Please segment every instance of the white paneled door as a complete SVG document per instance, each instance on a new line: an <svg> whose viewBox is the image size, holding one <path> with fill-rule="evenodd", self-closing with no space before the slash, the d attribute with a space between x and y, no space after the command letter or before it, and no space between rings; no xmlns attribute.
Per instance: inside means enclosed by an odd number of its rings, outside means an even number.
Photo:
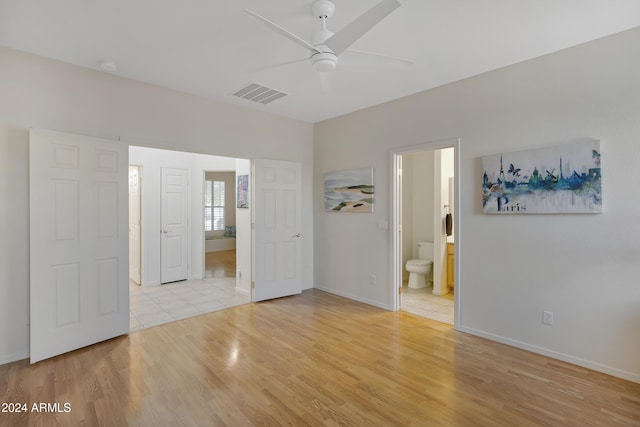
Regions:
<svg viewBox="0 0 640 427"><path fill-rule="evenodd" d="M189 241L188 237L189 187L189 171L185 169L167 168L161 168L161 221L162 225L161 248L161 283L168 283L188 279L188 259Z"/></svg>
<svg viewBox="0 0 640 427"><path fill-rule="evenodd" d="M118 142L83 136L33 129L30 133L30 355L32 363L129 332L127 183L128 147Z"/></svg>
<svg viewBox="0 0 640 427"><path fill-rule="evenodd" d="M255 159L254 164L254 248L254 273L253 301L266 300L300 293L302 288L301 271L301 241L301 163Z"/></svg>

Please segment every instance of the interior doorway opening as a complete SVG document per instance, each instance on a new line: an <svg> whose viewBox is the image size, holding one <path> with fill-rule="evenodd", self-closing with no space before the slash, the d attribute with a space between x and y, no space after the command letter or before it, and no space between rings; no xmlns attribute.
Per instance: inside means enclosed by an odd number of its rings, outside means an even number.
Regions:
<svg viewBox="0 0 640 427"><path fill-rule="evenodd" d="M459 140L451 139L398 150L392 154L393 182L392 186L393 214L392 228L393 246L392 287L394 308L453 325L457 323L460 291L458 284L458 260L456 256L460 242L457 183L459 179L458 157Z"/></svg>
<svg viewBox="0 0 640 427"><path fill-rule="evenodd" d="M137 330L250 302L251 254L251 216L248 208L236 215L235 194L236 175L250 175L250 160L130 146L129 152L130 170L130 195L130 330ZM208 263L210 244L205 226L215 208L210 203L207 207L206 174L209 170L226 174L227 201L225 213L216 217L228 220L216 234L221 237L227 237L223 243L233 247L223 248L214 261ZM186 267L183 281L164 280L163 270L174 265L163 265L168 262L175 264L179 259ZM172 237L172 224L184 224L181 237L188 245L164 245L162 240ZM176 199L176 192L165 190L165 181L182 192L179 196L187 203L167 203L167 199ZM224 274L207 274L218 268L215 264L223 264ZM172 248L175 253L169 258L162 252ZM138 234L134 228L136 212L139 217ZM233 237L225 234L233 226Z"/></svg>

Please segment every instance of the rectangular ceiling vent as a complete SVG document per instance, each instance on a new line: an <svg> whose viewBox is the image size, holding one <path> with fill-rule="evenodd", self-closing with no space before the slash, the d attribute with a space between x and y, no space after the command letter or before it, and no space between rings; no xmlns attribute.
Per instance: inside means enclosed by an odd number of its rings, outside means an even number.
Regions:
<svg viewBox="0 0 640 427"><path fill-rule="evenodd" d="M246 86L233 93L233 95L247 100L264 104L268 104L287 95L287 94L261 85L257 83L251 83Z"/></svg>

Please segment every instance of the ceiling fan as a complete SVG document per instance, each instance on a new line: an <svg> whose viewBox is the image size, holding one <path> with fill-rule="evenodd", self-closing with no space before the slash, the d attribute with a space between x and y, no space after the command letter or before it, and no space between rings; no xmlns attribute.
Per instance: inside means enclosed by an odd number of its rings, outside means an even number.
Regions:
<svg viewBox="0 0 640 427"><path fill-rule="evenodd" d="M251 10L243 9L246 13L258 19L269 28L298 44L308 49L310 53L309 57L274 65L269 67L284 65L307 60L311 62L313 68L322 76L335 69L338 62L338 57L346 51L350 46L401 5L397 0L384 0L358 17L336 33L327 29L325 21L334 14L335 6L331 0L315 0L311 6L311 14L321 20L321 28L314 35L309 42L266 18ZM387 60L400 62L409 65L411 61L382 55L356 52L360 55L369 55Z"/></svg>

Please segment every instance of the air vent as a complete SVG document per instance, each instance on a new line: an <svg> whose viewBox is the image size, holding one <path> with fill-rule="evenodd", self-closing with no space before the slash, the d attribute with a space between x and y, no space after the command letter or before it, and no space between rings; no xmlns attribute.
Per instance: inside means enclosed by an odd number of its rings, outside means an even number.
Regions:
<svg viewBox="0 0 640 427"><path fill-rule="evenodd" d="M268 104L287 95L287 94L261 85L257 83L251 83L246 86L233 93L233 95L247 100L263 104Z"/></svg>

